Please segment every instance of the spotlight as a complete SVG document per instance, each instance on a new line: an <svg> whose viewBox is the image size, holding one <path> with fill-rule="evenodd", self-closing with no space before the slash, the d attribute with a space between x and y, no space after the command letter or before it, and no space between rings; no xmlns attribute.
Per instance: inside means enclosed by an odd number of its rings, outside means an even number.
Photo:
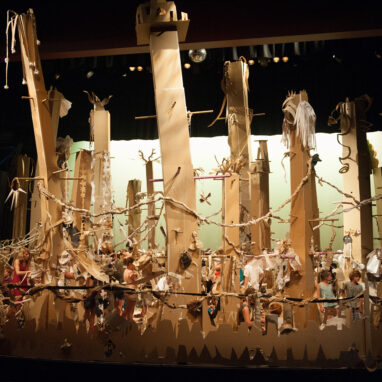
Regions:
<svg viewBox="0 0 382 382"><path fill-rule="evenodd" d="M274 57L273 60L274 63L278 63L280 60L280 58L278 57Z"/></svg>
<svg viewBox="0 0 382 382"><path fill-rule="evenodd" d="M252 59L249 59L248 62L249 65L254 65L255 63L256 62Z"/></svg>
<svg viewBox="0 0 382 382"><path fill-rule="evenodd" d="M134 66L130 66L129 69L131 72L135 71L136 68Z"/></svg>
<svg viewBox="0 0 382 382"><path fill-rule="evenodd" d="M138 66L137 69L137 71L141 72L142 70L143 72L143 67L142 66Z"/></svg>
<svg viewBox="0 0 382 382"><path fill-rule="evenodd" d="M204 61L206 57L207 53L205 49L199 49L195 50L189 50L189 56L191 60L195 63L200 63Z"/></svg>
<svg viewBox="0 0 382 382"><path fill-rule="evenodd" d="M333 53L332 58L338 63L342 63L342 59L338 57L334 54Z"/></svg>
<svg viewBox="0 0 382 382"><path fill-rule="evenodd" d="M284 56L283 58L282 56L282 60L285 64L286 63L289 61L289 57L288 56Z"/></svg>
<svg viewBox="0 0 382 382"><path fill-rule="evenodd" d="M58 80L60 78L60 74L56 74L55 76L55 80Z"/></svg>
<svg viewBox="0 0 382 382"><path fill-rule="evenodd" d="M122 77L126 78L127 77L127 73L123 73L122 76Z"/></svg>
<svg viewBox="0 0 382 382"><path fill-rule="evenodd" d="M87 79L90 79L94 74L94 72L92 71L88 71L86 75Z"/></svg>
<svg viewBox="0 0 382 382"><path fill-rule="evenodd" d="M378 52L375 52L375 55L377 59L381 60L382 59L382 55Z"/></svg>
<svg viewBox="0 0 382 382"><path fill-rule="evenodd" d="M187 62L184 64L184 68L187 69L189 69L191 66L191 64Z"/></svg>

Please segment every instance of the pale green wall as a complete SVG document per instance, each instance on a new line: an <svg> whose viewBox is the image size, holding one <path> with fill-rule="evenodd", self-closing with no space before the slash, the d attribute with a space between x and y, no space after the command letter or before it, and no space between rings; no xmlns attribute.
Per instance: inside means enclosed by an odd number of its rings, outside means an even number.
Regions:
<svg viewBox="0 0 382 382"><path fill-rule="evenodd" d="M142 192L146 191L144 162L139 158L138 150L142 150L147 158L153 148L160 154L159 140L148 141L144 140L133 140L131 141L111 141L111 151L112 187L114 200L117 206L125 207L127 183L131 179L140 179L142 183ZM281 160L286 150L281 143L281 136L252 136L252 157L255 158L257 151L257 144L254 140L267 139L271 170L270 179L270 204L272 208L276 208L290 196L289 169L289 162L287 157L284 161L287 183L284 179L284 171L281 165ZM342 179L338 171L341 166L337 158L341 156L341 147L336 140L336 134L316 134L317 150L322 160L316 167L317 174L342 189ZM223 157L229 157L229 148L226 137L216 137L212 138L191 138L191 151L194 168L201 167L205 170L206 175L216 168L215 155L220 162ZM221 208L221 180L197 180L197 208L199 213L204 216L209 216ZM335 208L333 201L338 201L342 199L341 195L328 186L320 187L317 183L318 202L321 216L327 214ZM216 226L201 225L200 230L200 236L205 248L217 249L221 244L221 229ZM380 165L382 165L382 132L368 133L368 138L377 152ZM288 228L288 224L281 224L274 220L271 227L274 238L284 238ZM82 141L73 143L69 165L72 172L74 167L75 153L82 148L89 149L89 143ZM321 248L327 247L331 236L331 229L324 226L321 230ZM199 202L199 196L202 191L207 195L211 191L212 196L209 200L212 206ZM342 230L337 230L337 235L333 248L342 248ZM162 178L161 163L154 163L154 177ZM290 205L287 205L278 215L287 219L290 211ZM118 229L119 224L115 221L114 234L117 243L122 237ZM163 235L157 230L158 243L163 247ZM155 185L155 190L162 190L162 184L158 181ZM221 213L212 219L221 222ZM342 224L342 217L339 216L338 226ZM126 219L121 216L120 221L124 223ZM141 219L145 218L146 213L144 210ZM165 226L163 218L160 223ZM375 192L372 183L372 194Z"/></svg>

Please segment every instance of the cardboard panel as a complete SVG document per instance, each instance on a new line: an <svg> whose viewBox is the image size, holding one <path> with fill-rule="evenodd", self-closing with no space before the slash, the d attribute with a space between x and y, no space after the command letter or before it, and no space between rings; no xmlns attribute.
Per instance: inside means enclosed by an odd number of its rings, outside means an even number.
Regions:
<svg viewBox="0 0 382 382"><path fill-rule="evenodd" d="M153 72L158 130L160 142L162 167L164 183L164 195L184 203L192 209L196 209L195 187L193 177L193 168L191 160L187 114L180 62L177 31L167 31L163 33L151 33L150 38L150 49ZM168 261L168 271L180 273L179 259L182 253L188 250L193 239L192 234L198 232L196 218L170 202L166 202L166 224L168 245L167 249ZM186 272L189 276L183 282L184 290L199 291L201 283L200 266L200 258L195 251L191 254L193 262Z"/></svg>

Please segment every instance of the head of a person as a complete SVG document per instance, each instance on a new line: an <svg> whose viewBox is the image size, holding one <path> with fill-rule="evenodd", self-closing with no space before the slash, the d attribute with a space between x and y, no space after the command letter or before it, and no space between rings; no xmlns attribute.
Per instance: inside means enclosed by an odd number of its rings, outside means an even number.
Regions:
<svg viewBox="0 0 382 382"><path fill-rule="evenodd" d="M251 287L248 287L245 291L244 295L248 297L246 297L247 302L251 305L254 305L256 301L256 297L255 296L256 292L255 288Z"/></svg>
<svg viewBox="0 0 382 382"><path fill-rule="evenodd" d="M359 270L356 270L352 271L349 275L350 282L351 281L357 283L359 282L361 278L361 274Z"/></svg>
<svg viewBox="0 0 382 382"><path fill-rule="evenodd" d="M325 281L325 282L329 283L331 282L333 278L331 272L327 270L325 270L321 272L321 281Z"/></svg>
<svg viewBox="0 0 382 382"><path fill-rule="evenodd" d="M21 261L28 262L30 258L30 254L28 249L26 248L21 248L18 254L18 259Z"/></svg>
<svg viewBox="0 0 382 382"><path fill-rule="evenodd" d="M123 260L123 265L127 267L129 269L133 269L135 268L134 263L134 259L131 255L130 257L125 257Z"/></svg>
<svg viewBox="0 0 382 382"><path fill-rule="evenodd" d="M217 264L215 267L215 271L221 271L221 264Z"/></svg>

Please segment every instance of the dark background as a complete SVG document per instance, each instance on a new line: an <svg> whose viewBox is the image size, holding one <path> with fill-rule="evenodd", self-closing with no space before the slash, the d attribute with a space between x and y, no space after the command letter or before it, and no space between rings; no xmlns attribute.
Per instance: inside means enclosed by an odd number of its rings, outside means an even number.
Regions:
<svg viewBox="0 0 382 382"><path fill-rule="evenodd" d="M243 56L247 59L254 58L256 62L250 69L249 86L249 106L256 113L265 112L266 116L254 118L251 128L253 134L280 134L282 119L281 105L288 91L306 89L317 116L316 132L332 132L336 129L327 125L328 116L338 103L348 97L352 99L366 93L375 100L367 116L372 125L371 130L381 130L382 96L382 36L382 21L378 3L367 1L361 3L350 0L345 5L323 1L317 3L298 1L289 3L278 1L272 2L246 1L227 2L221 1L176 1L178 11L187 11L191 20L186 43L181 45L181 62L189 62L188 48L216 47L207 49L206 61L182 70L188 111L214 109L214 114L193 116L190 131L191 137L227 135L227 125L220 120L211 128L207 127L220 110L223 94L220 85L224 62ZM5 30L7 8L21 13L32 7L36 15L38 36L42 43L40 49L46 87L55 86L73 103L68 115L60 120L58 135L64 137L69 134L75 141L89 139L88 117L91 106L83 90L93 91L101 98L114 95L107 107L111 114L111 136L112 140L153 139L158 137L155 119L136 121L133 116L155 114L154 96L149 53L140 53L148 48L136 48L135 23L135 10L140 1L127 1L122 4L111 2L31 1L1 2L0 7L0 30ZM18 53L11 57L9 68L9 90L0 87L0 217L0 239L9 238L11 234L11 215L8 204L3 203L9 191L9 182L15 176L17 154L24 153L36 159L36 155L29 101L20 99L27 94L27 87L22 85L22 73ZM288 55L289 63L273 63L271 59L266 67L257 62L264 57L263 45L253 45L267 38L272 55ZM0 66L0 83L5 84L5 65L2 59ZM5 52L5 34L0 40L0 52ZM128 67L140 65L145 70L130 72ZM86 78L89 71L95 72L91 79ZM115 50L132 53L116 55ZM228 45L238 45L236 52ZM351 38L339 39L344 33ZM292 41L299 41L297 50Z"/></svg>

